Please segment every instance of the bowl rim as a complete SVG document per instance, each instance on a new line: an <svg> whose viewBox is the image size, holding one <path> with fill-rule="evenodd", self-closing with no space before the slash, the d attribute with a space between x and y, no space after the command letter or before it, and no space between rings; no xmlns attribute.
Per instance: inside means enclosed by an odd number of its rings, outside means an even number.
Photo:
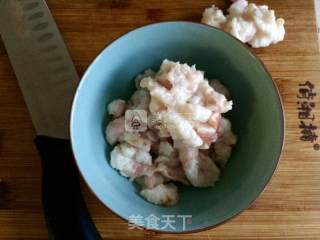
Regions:
<svg viewBox="0 0 320 240"><path fill-rule="evenodd" d="M284 104L278 87L269 71L263 62L251 48L229 33L221 29L206 24L189 21L176 21L164 21L141 25L125 32L121 34L115 39L106 44L100 51L98 55L93 58L80 79L80 80L73 98L71 107L69 128L71 148L75 163L76 166L85 184L90 191L111 213L119 217L122 221L129 222L129 220L123 217L111 208L94 192L81 170L77 159L75 153L73 138L73 123L75 107L78 97L79 90L81 87L86 77L96 60L100 58L104 51L114 43L119 40L135 31L157 25L176 24L183 24L194 25L200 27L205 27L209 29L213 29L222 33L226 36L235 40L243 46L246 50L263 68L265 72L271 80L274 89L277 97L277 104L281 114L280 118L281 132L281 146L277 155L276 164L270 176L264 184L261 190L253 200L244 208L224 220L220 222L206 227L189 230L179 231L167 231L155 229L149 229L144 226L139 226L143 231L166 234L184 234L197 233L215 228L226 223L235 218L248 209L254 204L266 189L267 186L271 181L278 169L284 148L286 123L285 119ZM91 216L90 212L88 211L90 216Z"/></svg>

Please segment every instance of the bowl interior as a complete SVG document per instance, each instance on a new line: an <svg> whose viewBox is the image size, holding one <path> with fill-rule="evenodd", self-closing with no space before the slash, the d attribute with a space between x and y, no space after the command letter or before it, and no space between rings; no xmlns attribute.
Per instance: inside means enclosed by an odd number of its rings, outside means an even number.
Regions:
<svg viewBox="0 0 320 240"><path fill-rule="evenodd" d="M169 228L161 229L161 223L158 230L177 232L198 230L218 224L230 218L249 206L263 190L275 170L282 147L284 126L282 109L279 96L271 78L262 65L242 44L225 33L216 29L199 24L180 22L173 22L149 25L130 32L108 46L94 61L88 69L79 85L73 105L71 121L71 136L73 149L77 163L82 174L91 189L103 203L123 218L127 219L134 214L147 217L152 213L160 218L164 215L175 215L176 224L174 229ZM164 58L190 64L196 64L197 69L204 70L208 79L215 78L221 80L231 91L234 107L228 116L232 122L233 129L239 140L234 150L231 158L222 172L221 178L213 188L196 188L179 186L180 201L177 205L170 207L157 206L147 202L139 196L137 187L109 166L109 155L111 147L106 144L104 132L106 124L106 104L117 98L128 99L135 89L133 80L136 75L147 68L158 69ZM192 221L183 226L182 221L177 215L192 215Z"/></svg>

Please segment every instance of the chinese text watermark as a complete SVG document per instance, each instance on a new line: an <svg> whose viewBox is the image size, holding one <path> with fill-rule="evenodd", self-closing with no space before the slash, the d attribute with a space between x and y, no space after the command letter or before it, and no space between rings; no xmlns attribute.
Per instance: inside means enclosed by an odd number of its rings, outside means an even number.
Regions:
<svg viewBox="0 0 320 240"><path fill-rule="evenodd" d="M188 225L192 224L192 215L166 215L156 216L155 214L151 214L147 216L143 216L140 214L132 214L129 216L128 229L130 230L137 229L141 229L144 227L148 229L163 230L168 230L166 231L180 229L184 230L182 231L186 230Z"/></svg>

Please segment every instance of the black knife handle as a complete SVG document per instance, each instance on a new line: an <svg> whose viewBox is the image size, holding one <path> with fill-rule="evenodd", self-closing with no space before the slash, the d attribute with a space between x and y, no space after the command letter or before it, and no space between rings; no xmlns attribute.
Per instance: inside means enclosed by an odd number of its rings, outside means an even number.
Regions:
<svg viewBox="0 0 320 240"><path fill-rule="evenodd" d="M93 240L102 239L91 219L82 196L77 169L73 157L69 140L59 139L42 136L37 136L35 142L42 161L42 198L49 235L49 239L62 240Z"/></svg>

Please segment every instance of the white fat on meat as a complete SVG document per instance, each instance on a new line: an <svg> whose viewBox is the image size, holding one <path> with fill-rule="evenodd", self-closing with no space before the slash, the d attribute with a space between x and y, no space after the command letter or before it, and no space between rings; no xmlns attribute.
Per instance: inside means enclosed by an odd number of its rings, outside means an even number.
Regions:
<svg viewBox="0 0 320 240"><path fill-rule="evenodd" d="M175 205L178 201L178 192L177 188L174 184L170 183L168 184L162 184L158 185L154 188L150 189L145 189L141 190L140 194L148 201L155 204L160 205L168 206Z"/></svg>
<svg viewBox="0 0 320 240"><path fill-rule="evenodd" d="M266 5L257 5L253 3L249 3L245 0L237 0L228 8L229 15L224 16L221 10L214 5L210 8L205 9L201 22L216 27L221 28L240 40L241 41L250 44L253 48L266 47L272 44L275 44L283 40L285 35L284 19L280 18L277 19L275 15L275 11L271 9Z"/></svg>
<svg viewBox="0 0 320 240"><path fill-rule="evenodd" d="M205 155L199 152L199 150L195 148L182 148L179 152L179 157L181 162L187 178L193 186L198 187L207 187L214 186L215 182L219 179L220 171L212 160L212 159Z"/></svg>
<svg viewBox="0 0 320 240"><path fill-rule="evenodd" d="M220 137L219 137L218 141L213 144L214 154L214 161L218 163L222 166L226 166L225 165L230 157L232 152L232 146L236 144L237 140L236 136L234 134L231 129L231 124L229 120L225 118L222 118L221 121L219 129L218 129Z"/></svg>
<svg viewBox="0 0 320 240"><path fill-rule="evenodd" d="M106 134L106 138L109 144L112 145L122 140L124 132L125 132L125 119L124 117L120 117L113 120L107 125L105 133Z"/></svg>
<svg viewBox="0 0 320 240"><path fill-rule="evenodd" d="M153 169L150 163L151 162L146 161L145 159L148 158L146 155L150 153L145 153L144 160L143 162L141 159L141 156L139 156L139 150L136 148L125 143L124 143L116 145L113 150L111 152L111 158L110 163L112 167L118 170L122 176L128 177L132 180L136 178L144 175L148 175L152 174ZM150 160L152 156L149 156Z"/></svg>
<svg viewBox="0 0 320 240"><path fill-rule="evenodd" d="M146 152L149 152L151 148L151 140L146 137L140 136L142 135L138 132L129 132L127 131L123 133L123 140L133 146Z"/></svg>
<svg viewBox="0 0 320 240"><path fill-rule="evenodd" d="M123 115L125 111L126 107L126 102L124 100L118 99L117 99L108 104L108 112L111 116L112 115L117 118Z"/></svg>

